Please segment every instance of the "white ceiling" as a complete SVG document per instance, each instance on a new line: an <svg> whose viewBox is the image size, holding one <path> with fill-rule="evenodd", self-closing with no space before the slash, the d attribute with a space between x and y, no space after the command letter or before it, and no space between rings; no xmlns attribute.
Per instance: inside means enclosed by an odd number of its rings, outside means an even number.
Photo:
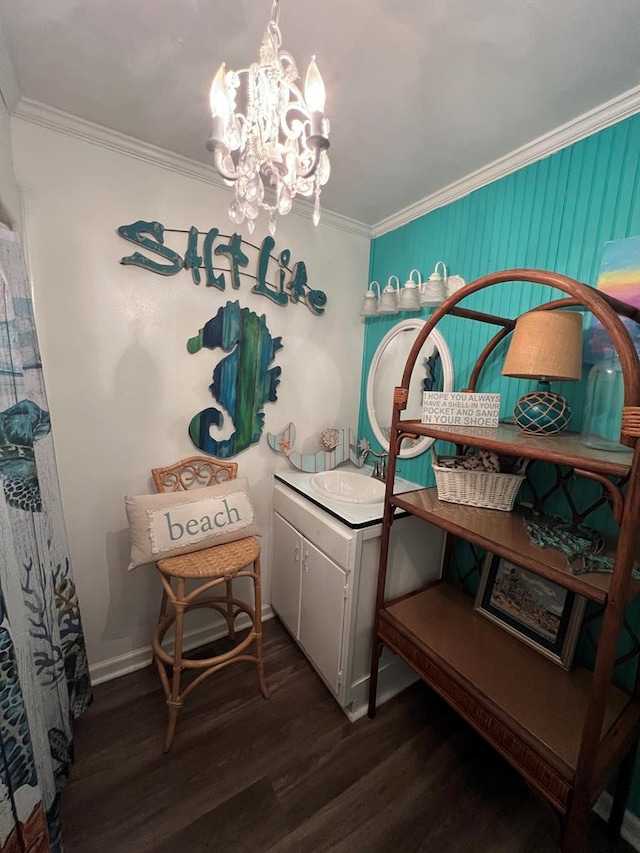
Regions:
<svg viewBox="0 0 640 853"><path fill-rule="evenodd" d="M455 181L638 85L640 78L640 0L280 0L280 22L284 48L293 53L303 76L310 56L315 53L328 90L326 111L331 121L331 178L323 193L323 207L371 226ZM208 91L213 74L223 59L230 68L245 67L254 60L271 10L270 0L1 0L0 23L20 95L201 162L209 162L205 144L210 134Z"/></svg>

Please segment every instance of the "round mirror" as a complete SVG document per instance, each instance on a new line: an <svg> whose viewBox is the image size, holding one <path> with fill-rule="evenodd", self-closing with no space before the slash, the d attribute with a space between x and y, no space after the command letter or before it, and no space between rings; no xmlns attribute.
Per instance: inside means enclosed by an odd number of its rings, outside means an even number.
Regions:
<svg viewBox="0 0 640 853"><path fill-rule="evenodd" d="M407 319L396 324L383 338L374 355L368 375L366 397L368 415L374 435L384 449L388 451L394 388L401 383L403 370L413 344L426 321L418 319ZM453 391L453 364L450 352L442 335L435 328L426 339L417 357L412 373L404 418L421 420L423 391ZM416 439L404 439L398 456L404 458L415 457L430 447L434 439L423 436Z"/></svg>

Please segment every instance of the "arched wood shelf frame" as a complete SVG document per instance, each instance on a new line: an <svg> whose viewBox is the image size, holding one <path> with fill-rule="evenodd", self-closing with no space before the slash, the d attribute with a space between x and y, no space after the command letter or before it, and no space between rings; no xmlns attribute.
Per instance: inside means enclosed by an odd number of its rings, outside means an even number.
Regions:
<svg viewBox="0 0 640 853"><path fill-rule="evenodd" d="M640 731L640 665L632 692L623 694L622 707L611 725L611 698L617 689L611 683L620 631L628 604L640 589L632 574L640 533L640 383L640 361L631 337L619 315L640 323L640 311L568 276L537 269L510 269L483 276L453 294L436 309L418 335L405 363L401 384L394 389L387 479L378 578L370 689L369 715L375 714L378 662L383 646L391 648L497 748L559 812L563 822L561 853L581 853L588 812L616 768L620 768L610 819L612 830L619 831L628 795ZM470 295L499 284L517 286L523 283L554 288L567 295L534 307L529 310L579 309L588 311L602 324L619 356L624 380L624 403L620 441L631 449L629 454L590 452L569 437L529 441L513 427L485 431L426 424L400 417L406 407L411 375L424 341L446 315L500 326L475 361L466 390L473 390L488 358L515 328L515 320L463 307L459 304ZM563 746L551 747L545 734L536 736L527 715L524 690L529 688L527 676L495 697L476 681L478 671L456 652L447 657L457 640L447 625L458 624L462 633L471 622L471 608L449 596L446 563L441 581L391 602L385 600L390 534L395 512L400 509L446 530L445 560L451 555L453 537L519 562L533 572L603 606L602 628L592 673L582 670L583 692L574 709L573 733L567 734L563 716L559 728L572 739L570 761ZM396 460L401 440L426 434L462 446L476 445L500 453L529 457L573 469L574 474L599 482L610 495L613 518L620 526L612 573L600 587L600 578L577 577L552 555L541 555L520 531L521 522L500 520L506 513L480 507L460 507L440 502L433 487L394 495ZM567 685L555 672L545 670L540 687L544 690L552 680L549 711L556 712L554 689L561 693ZM501 640L493 635L494 649L499 653ZM565 674L571 684L575 673ZM625 495L618 482L626 483ZM434 612L438 629L432 626ZM443 636L449 644L445 652Z"/></svg>
<svg viewBox="0 0 640 853"><path fill-rule="evenodd" d="M455 308L459 303L472 294L497 284L507 283L515 284L523 282L553 287L568 294L570 298L558 299L530 310L552 310L575 307L587 310L599 320L609 335L620 358L624 379L625 397L625 407L638 407L640 403L640 363L637 352L629 334L617 312L640 322L640 313L632 307L618 301L597 290L566 276L551 272L533 269L512 269L490 274L476 280L452 295L437 308L418 335L407 359L399 388L407 391L418 354L426 339L443 317L450 314L504 327L488 343L478 358L471 375L468 389L473 391L482 368L497 345L508 336L515 326L515 321L482 312ZM623 443L632 447L639 432L635 428L632 432L623 430ZM398 394L399 410L404 410L406 403L403 394Z"/></svg>

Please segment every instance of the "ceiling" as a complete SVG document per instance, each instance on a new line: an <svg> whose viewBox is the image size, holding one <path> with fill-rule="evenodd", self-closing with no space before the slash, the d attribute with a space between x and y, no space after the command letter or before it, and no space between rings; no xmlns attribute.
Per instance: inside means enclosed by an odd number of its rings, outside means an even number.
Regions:
<svg viewBox="0 0 640 853"><path fill-rule="evenodd" d="M327 114L331 121L331 179L323 191L322 207L371 226L640 84L640 0L356 0L280 0L280 22L284 48L293 53L303 77L311 54L315 54L327 88ZM242 68L254 61L271 9L271 0L1 0L0 25L20 96L58 109L198 161L209 163L205 143L210 134L208 91L213 74L223 59L230 68Z"/></svg>

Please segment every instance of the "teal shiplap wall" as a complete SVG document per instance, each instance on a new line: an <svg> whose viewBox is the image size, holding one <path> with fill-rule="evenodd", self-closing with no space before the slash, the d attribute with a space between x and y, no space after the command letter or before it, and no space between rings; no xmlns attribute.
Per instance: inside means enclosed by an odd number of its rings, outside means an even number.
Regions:
<svg viewBox="0 0 640 853"><path fill-rule="evenodd" d="M533 267L559 272L595 286L604 242L640 234L640 113L476 191L454 203L434 211L372 242L369 280L378 280L383 287L392 273L404 282L415 267L425 280L439 260L444 260L450 274L459 274L468 282L495 270L516 267ZM495 332L495 326L446 318L439 329L444 334L453 356L457 389L464 387L471 367L484 342ZM512 283L488 289L465 300L464 306L487 309L502 316L513 316L550 298L550 289ZM429 309L423 309L420 315L383 316L366 319L358 435L368 437L376 451L380 449L373 436L366 411L366 383L369 365L381 339L395 323L410 316L428 317ZM534 385L528 382L501 378L497 359L485 372L480 390L502 393L501 416L507 416L519 396ZM399 463L401 476L429 485L433 482L428 453ZM584 387L578 383L557 384L556 390L566 395L577 413L581 412ZM404 365L398 365L399 384ZM579 427L579 414L572 425Z"/></svg>
<svg viewBox="0 0 640 853"><path fill-rule="evenodd" d="M392 273L404 282L415 267L425 280L439 260L444 260L450 274L460 274L468 283L489 272L514 267L529 267L553 270L595 286L604 242L640 234L640 113L600 132L373 241L370 262L370 279L384 284ZM465 386L475 358L496 327L447 317L438 328L446 338L453 357L456 390ZM463 306L489 310L499 315L512 317L550 298L551 289L518 284L498 285L466 299ZM429 317L429 309L423 309L420 315L383 316L366 319L358 435L368 437L376 451L380 449L373 436L366 411L366 384L369 365L380 341L396 322L409 316ZM509 415L517 398L533 384L500 376L501 351L485 369L479 390L502 393L501 417ZM427 485L434 484L428 453L413 459L399 460L400 476ZM585 383L556 383L556 389L567 397L574 407L573 428L579 428ZM640 771L637 767L628 808L640 816ZM399 384L404 364L397 365ZM640 617L635 613L629 615L635 625Z"/></svg>

